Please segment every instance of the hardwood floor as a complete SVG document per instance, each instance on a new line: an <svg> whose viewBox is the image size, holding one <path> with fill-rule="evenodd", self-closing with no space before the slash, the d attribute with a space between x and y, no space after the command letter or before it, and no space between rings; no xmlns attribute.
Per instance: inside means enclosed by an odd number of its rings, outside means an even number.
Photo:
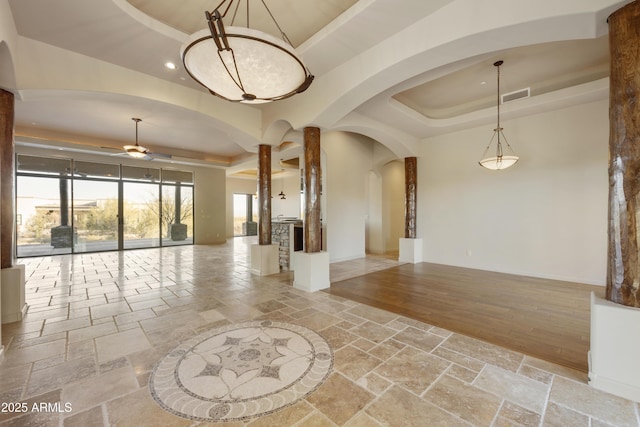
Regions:
<svg viewBox="0 0 640 427"><path fill-rule="evenodd" d="M587 356L590 332L590 295L592 291L598 296L604 297L604 287L506 274L427 263L402 265L334 283L327 292L362 303L380 308L530 355L545 360L582 371L588 372Z"/></svg>

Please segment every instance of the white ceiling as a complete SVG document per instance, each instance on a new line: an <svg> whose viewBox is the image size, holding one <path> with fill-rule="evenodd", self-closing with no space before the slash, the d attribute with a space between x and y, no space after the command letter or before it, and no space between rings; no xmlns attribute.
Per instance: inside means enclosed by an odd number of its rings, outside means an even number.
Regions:
<svg viewBox="0 0 640 427"><path fill-rule="evenodd" d="M292 45L297 47L336 18L354 4L358 0L324 0L320 1L306 0L282 0L278 1L267 1L266 5L276 19L279 26L283 29ZM175 1L165 0L128 0L129 3L144 13L161 22L186 34L190 34L207 27L204 11L210 11L222 1L220 0L191 0L177 5ZM257 1L248 2L244 0L240 2L235 1L228 13L228 18L225 18L225 25L246 26L265 32L276 35L278 30L263 4ZM249 25L247 25L247 11L249 19ZM232 18L235 10L235 17L233 22Z"/></svg>
<svg viewBox="0 0 640 427"><path fill-rule="evenodd" d="M155 151L231 166L255 151L258 143L281 144L282 135L272 141L264 128L262 136L243 131L233 118L256 116L265 126L284 119L296 129L301 109L317 102L323 105L309 124L364 133L389 146L383 136L395 133L417 140L436 134L493 121L496 92L496 71L492 64L499 59L506 61L501 68L501 93L506 93L530 86L532 98L506 114L522 114L605 96L609 60L605 21L608 14L629 1L593 0L582 3L572 0L560 5L552 0L542 0L525 5L537 14L553 3L557 17L576 23L576 29L553 27L553 17L506 27L494 32L482 28L483 22L438 22L437 17L455 15L457 8L468 13L469 7L508 6L501 0L270 0L267 5L316 78L312 88L294 99L259 107L218 102L199 109L157 100L163 96L146 97L99 88L92 90L70 90L63 86L44 90L32 84L22 86L17 76L16 132L19 136L116 148L133 140L135 127L130 117L142 117L139 129L140 143ZM8 0L19 36L94 59L97 72L102 72L105 62L146 75L158 91L166 91L168 100L174 91L206 92L180 68L172 72L162 66L168 60L180 65L179 48L188 34L206 26L204 11L213 9L221 0L127 0ZM418 46L421 54L403 57L396 67L385 62L378 73L373 68L389 59L378 54L381 49L399 55ZM434 40L417 38L410 45L395 42L404 34L435 33ZM334 101L325 89L343 85L351 84L349 95ZM436 37L449 31L459 31L462 37L441 43ZM267 19L251 10L251 26L260 28ZM43 80L51 63L37 63L40 72ZM362 72L367 81L348 81ZM260 4L254 1L251 7L262 11ZM244 24L244 18L236 18L236 25ZM113 73L102 76L108 82ZM434 28L423 28L430 21ZM55 67L74 67L71 63Z"/></svg>

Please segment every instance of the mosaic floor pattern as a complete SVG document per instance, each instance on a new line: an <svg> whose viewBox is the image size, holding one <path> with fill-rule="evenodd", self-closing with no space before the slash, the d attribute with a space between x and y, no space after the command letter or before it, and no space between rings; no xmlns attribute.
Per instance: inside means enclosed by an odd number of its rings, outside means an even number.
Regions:
<svg viewBox="0 0 640 427"><path fill-rule="evenodd" d="M228 325L214 329L185 341L161 360L152 373L149 383L152 396L161 407L175 415L198 421L228 421L243 420L268 414L297 402L315 390L329 376L333 363L333 355L330 346L320 335L305 327L288 323L265 320Z"/></svg>

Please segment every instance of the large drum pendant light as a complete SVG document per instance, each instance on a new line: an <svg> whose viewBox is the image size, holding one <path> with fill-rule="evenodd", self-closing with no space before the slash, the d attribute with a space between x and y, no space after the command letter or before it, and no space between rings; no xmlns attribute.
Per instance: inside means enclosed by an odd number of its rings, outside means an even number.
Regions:
<svg viewBox="0 0 640 427"><path fill-rule="evenodd" d="M230 101L249 103L260 103L284 99L306 90L313 81L313 77L300 59L263 0L262 2L281 34L281 39L251 28L224 25L222 20L226 15L235 0L223 0L214 11L205 13L209 28L194 33L185 41L181 48L181 56L186 70L192 78L205 87L213 94ZM242 1L238 0L234 17ZM249 20L249 7L247 2L247 23Z"/></svg>

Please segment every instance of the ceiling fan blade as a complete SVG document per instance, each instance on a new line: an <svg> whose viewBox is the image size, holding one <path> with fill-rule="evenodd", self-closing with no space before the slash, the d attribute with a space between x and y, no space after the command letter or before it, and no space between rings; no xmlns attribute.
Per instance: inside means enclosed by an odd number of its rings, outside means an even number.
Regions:
<svg viewBox="0 0 640 427"><path fill-rule="evenodd" d="M169 159L173 157L169 154L152 152L147 152L147 155L158 158L165 158Z"/></svg>

